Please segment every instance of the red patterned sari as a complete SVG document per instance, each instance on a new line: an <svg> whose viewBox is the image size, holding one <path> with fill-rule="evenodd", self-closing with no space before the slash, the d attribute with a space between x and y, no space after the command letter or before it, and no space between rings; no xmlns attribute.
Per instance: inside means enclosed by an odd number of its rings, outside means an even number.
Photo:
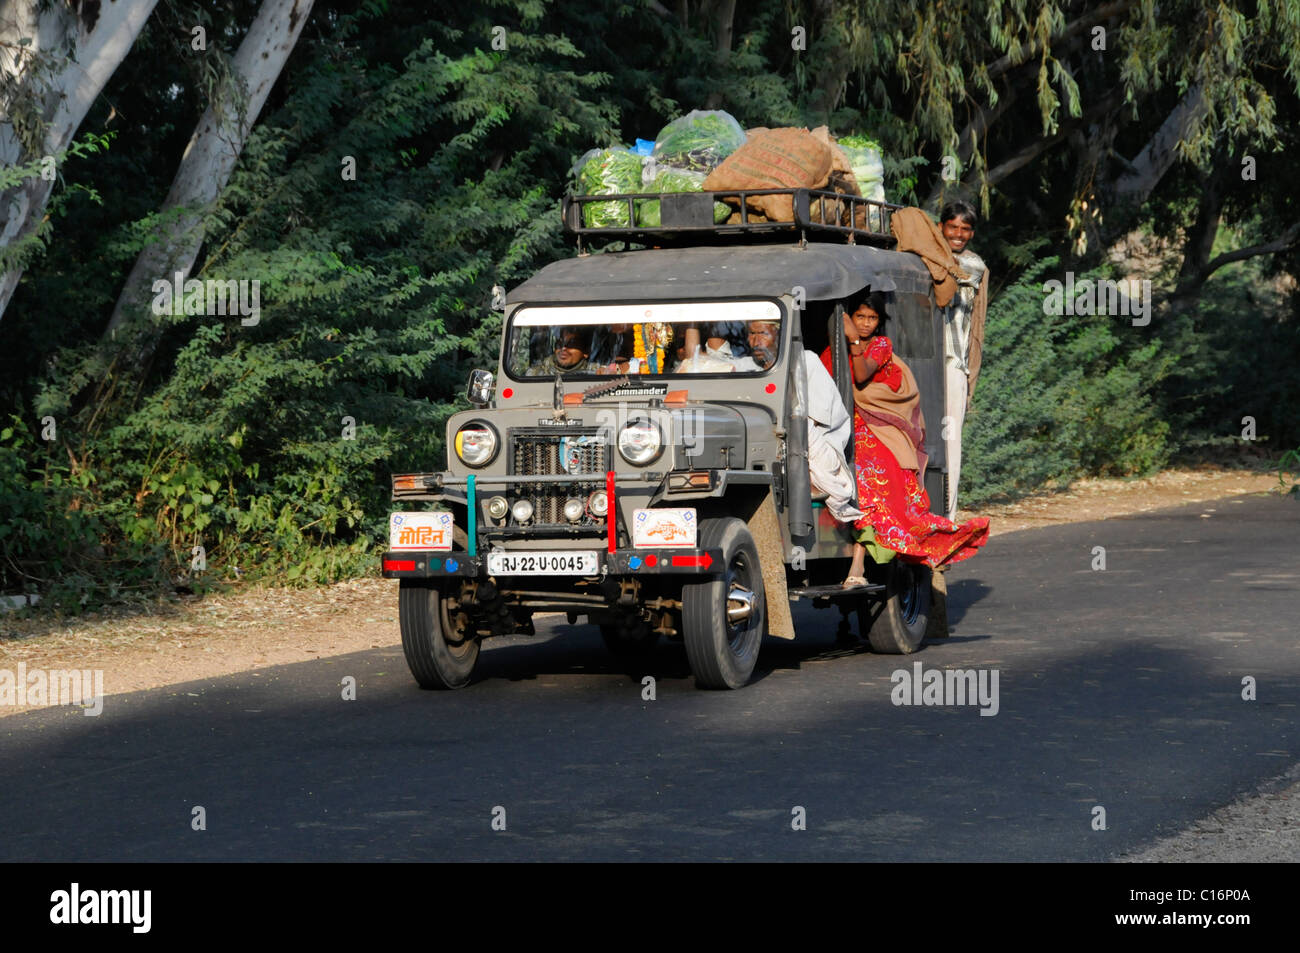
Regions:
<svg viewBox="0 0 1300 953"><path fill-rule="evenodd" d="M854 415L855 464L859 508L866 514L853 525L858 529L873 528L876 544L900 553L900 558L934 567L970 558L987 540L989 523L986 517L976 517L963 524L955 524L931 512L928 495L918 479L917 470L903 467L868 424L860 407L856 407ZM884 384L897 394L903 384L902 370L893 359L891 342L882 334L872 338L865 357L879 365L870 383ZM831 371L831 354L829 346L821 355L822 363Z"/></svg>

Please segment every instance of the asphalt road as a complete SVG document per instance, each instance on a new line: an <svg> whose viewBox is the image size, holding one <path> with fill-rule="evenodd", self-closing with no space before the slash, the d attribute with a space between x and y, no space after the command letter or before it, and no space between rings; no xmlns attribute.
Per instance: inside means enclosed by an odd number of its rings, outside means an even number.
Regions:
<svg viewBox="0 0 1300 953"><path fill-rule="evenodd" d="M7 860L905 860L1101 860L1179 830L1296 763L1300 678L1300 505L1286 499L1247 497L1123 518L1007 534L949 573L953 637L906 658L835 646L836 612L797 611L806 640L764 643L757 680L741 692L696 691L680 647L664 645L647 671L656 677L655 701L607 655L594 626L542 628L538 636L488 642L475 685L455 693L421 692L408 675L399 645L382 649L106 699L99 718L66 708L37 711L0 720L0 858ZM974 668L998 674L998 714L981 717L978 706L901 706L891 703L891 672ZM357 678L357 700L343 701L341 679ZM1255 700L1242 699L1245 676L1255 679ZM1093 570L1098 545L1105 548L1105 570ZM195 807L202 807L206 830L194 830ZM802 807L807 829L792 829Z"/></svg>

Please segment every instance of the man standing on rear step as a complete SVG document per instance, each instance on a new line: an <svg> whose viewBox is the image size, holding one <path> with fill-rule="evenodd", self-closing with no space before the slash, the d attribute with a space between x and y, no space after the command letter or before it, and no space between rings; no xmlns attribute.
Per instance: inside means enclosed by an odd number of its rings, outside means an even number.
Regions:
<svg viewBox="0 0 1300 953"><path fill-rule="evenodd" d="M948 489L945 508L947 519L955 522L961 458L962 427L974 388L981 360L987 300L987 268L982 258L967 247L974 235L977 218L974 208L963 200L945 205L940 214L941 231L965 277L958 277L958 289L944 315L944 335L946 382L946 398L942 434L945 446L948 472Z"/></svg>

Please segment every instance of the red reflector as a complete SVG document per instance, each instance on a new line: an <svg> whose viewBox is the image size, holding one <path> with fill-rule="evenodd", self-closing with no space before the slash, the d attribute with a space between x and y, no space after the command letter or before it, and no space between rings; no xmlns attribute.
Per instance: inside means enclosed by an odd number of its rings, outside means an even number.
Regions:
<svg viewBox="0 0 1300 953"><path fill-rule="evenodd" d="M514 393L512 388L507 387L502 390L502 397L506 399L512 398Z"/></svg>
<svg viewBox="0 0 1300 953"><path fill-rule="evenodd" d="M656 567L658 560L656 555L652 553L645 555L645 565L648 567Z"/></svg>
<svg viewBox="0 0 1300 953"><path fill-rule="evenodd" d="M616 527L615 490L615 471L607 471L606 478L607 510L606 518L607 524L607 551L612 554L616 551L617 532Z"/></svg>
<svg viewBox="0 0 1300 953"><path fill-rule="evenodd" d="M770 383L765 386L765 391L767 394L771 394L775 393L776 389L776 385L774 383Z"/></svg>
<svg viewBox="0 0 1300 953"><path fill-rule="evenodd" d="M415 560L383 560L383 567L384 571L415 571Z"/></svg>
<svg viewBox="0 0 1300 953"><path fill-rule="evenodd" d="M711 565L712 557L707 553L699 555L672 555L671 560L672 566L691 567L697 567L701 566L707 569Z"/></svg>

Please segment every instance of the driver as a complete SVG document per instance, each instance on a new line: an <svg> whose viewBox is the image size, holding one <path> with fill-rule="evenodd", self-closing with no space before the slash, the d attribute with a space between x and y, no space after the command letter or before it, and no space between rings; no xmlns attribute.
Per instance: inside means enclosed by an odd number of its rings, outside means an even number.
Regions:
<svg viewBox="0 0 1300 953"><path fill-rule="evenodd" d="M590 347L591 330L578 327L567 326L557 329L553 354L528 368L527 376L551 376L586 372Z"/></svg>

